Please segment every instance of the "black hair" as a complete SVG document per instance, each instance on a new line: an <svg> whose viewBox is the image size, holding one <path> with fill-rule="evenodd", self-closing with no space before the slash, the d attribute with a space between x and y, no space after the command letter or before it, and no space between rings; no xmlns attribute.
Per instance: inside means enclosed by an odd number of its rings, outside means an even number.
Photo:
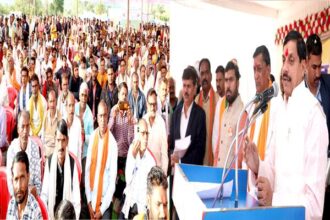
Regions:
<svg viewBox="0 0 330 220"><path fill-rule="evenodd" d="M48 67L46 70L46 76L47 74L48 73L54 74L53 73L53 71L51 67Z"/></svg>
<svg viewBox="0 0 330 220"><path fill-rule="evenodd" d="M296 41L297 43L297 51L300 63L302 60L306 60L306 45L302 36L300 33L294 30L291 30L286 36L284 40L283 47L290 41Z"/></svg>
<svg viewBox="0 0 330 220"><path fill-rule="evenodd" d="M57 123L57 127L56 131L58 131L65 136L68 137L68 129L66 121L63 119L62 119Z"/></svg>
<svg viewBox="0 0 330 220"><path fill-rule="evenodd" d="M214 72L218 73L222 73L224 76L225 71L224 67L221 65L219 65L216 69L216 71Z"/></svg>
<svg viewBox="0 0 330 220"><path fill-rule="evenodd" d="M240 75L238 67L234 62L230 61L229 61L226 66L225 71L226 72L228 72L230 70L234 70L236 78L236 80L239 80L240 79Z"/></svg>
<svg viewBox="0 0 330 220"><path fill-rule="evenodd" d="M308 37L306 42L307 52L307 56L314 55L318 56L322 55L322 44L320 39L318 35L314 34L313 34Z"/></svg>
<svg viewBox="0 0 330 220"><path fill-rule="evenodd" d="M31 80L31 84L34 80L35 82L36 80L39 85L39 80L38 76L34 73L31 77L30 82Z"/></svg>
<svg viewBox="0 0 330 220"><path fill-rule="evenodd" d="M73 205L70 201L66 200L62 200L59 204L56 210L55 215L55 219L61 220L68 219L76 219L76 215L75 210Z"/></svg>
<svg viewBox="0 0 330 220"><path fill-rule="evenodd" d="M26 73L29 73L29 71L27 67L25 66L23 66L21 70L21 74L24 70Z"/></svg>
<svg viewBox="0 0 330 220"><path fill-rule="evenodd" d="M20 151L18 152L17 152L13 160L12 165L12 174L13 172L13 167L15 163L23 163L25 164L27 173L29 173L29 160L26 152L24 151Z"/></svg>
<svg viewBox="0 0 330 220"><path fill-rule="evenodd" d="M150 95L155 95L157 98L157 93L155 89L154 88L150 88L147 93L147 96L146 96L148 100L148 97L152 96Z"/></svg>
<svg viewBox="0 0 330 220"><path fill-rule="evenodd" d="M126 83L127 82L121 82L118 86L118 91L120 91L123 87L126 88L127 92L128 91L128 87Z"/></svg>
<svg viewBox="0 0 330 220"><path fill-rule="evenodd" d="M197 86L197 81L198 77L196 69L192 66L188 66L188 67L184 69L182 77L182 80L191 80L193 81L193 85Z"/></svg>
<svg viewBox="0 0 330 220"><path fill-rule="evenodd" d="M166 176L161 168L157 166L153 166L155 167L152 167L148 174L147 181L147 194L150 195L152 194L153 188L155 186L162 186L165 190L168 188L168 184Z"/></svg>
<svg viewBox="0 0 330 220"><path fill-rule="evenodd" d="M268 66L272 65L271 64L269 52L266 46L264 45L260 45L262 46L257 47L253 55L253 59L254 58L260 54L262 55L263 60L266 64Z"/></svg>
<svg viewBox="0 0 330 220"><path fill-rule="evenodd" d="M93 67L95 67L98 71L98 64L97 66L96 61L93 65Z"/></svg>
<svg viewBox="0 0 330 220"><path fill-rule="evenodd" d="M210 73L211 71L211 66L210 62L208 58L204 58L200 60L199 65L199 70L200 72L201 64L204 62L206 62L208 65Z"/></svg>
<svg viewBox="0 0 330 220"><path fill-rule="evenodd" d="M36 58L32 56L31 55L30 61L33 61L34 64L36 64Z"/></svg>
<svg viewBox="0 0 330 220"><path fill-rule="evenodd" d="M270 74L270 79L272 83L275 81L275 78L273 74Z"/></svg>

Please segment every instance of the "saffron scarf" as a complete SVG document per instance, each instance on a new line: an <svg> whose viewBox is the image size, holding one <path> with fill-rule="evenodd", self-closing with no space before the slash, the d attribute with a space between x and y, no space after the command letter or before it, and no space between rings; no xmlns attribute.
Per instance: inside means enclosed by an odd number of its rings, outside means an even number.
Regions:
<svg viewBox="0 0 330 220"><path fill-rule="evenodd" d="M101 162L101 166L98 184L97 193L96 206L95 211L97 212L100 210L101 200L103 188L103 177L108 155L108 145L109 129L107 129L107 130L104 137L103 146L103 152ZM94 182L96 169L98 152L99 132L100 132L99 128L98 128L95 133L94 140L92 148L91 162L90 181L91 192L94 188Z"/></svg>
<svg viewBox="0 0 330 220"><path fill-rule="evenodd" d="M20 84L17 82L16 77L16 71L14 67L13 72L9 77L10 83L18 92L20 89Z"/></svg>
<svg viewBox="0 0 330 220"><path fill-rule="evenodd" d="M259 132L258 143L257 142L258 153L261 160L263 161L265 156L265 152L268 132L269 120L270 110L271 104L272 103L268 102L268 107L266 111L263 115L263 116ZM255 122L254 122L251 127L250 134L249 136L251 141L254 137L255 126ZM272 84L270 80L269 82L269 86L270 88Z"/></svg>
<svg viewBox="0 0 330 220"><path fill-rule="evenodd" d="M37 102L37 110L40 118L40 122L39 125L35 126L33 122L33 117L35 109L34 103L34 97L32 96L29 101L29 111L31 115L30 119L30 123L32 132L32 136L38 136L39 131L41 130L42 124L44 117L44 111L41 97L40 93L38 93Z"/></svg>
<svg viewBox="0 0 330 220"><path fill-rule="evenodd" d="M225 96L222 100L221 105L220 103L219 119L219 133L216 146L215 155L213 165L214 166L216 167L217 165L220 147L219 144L220 146L221 132L221 127L222 117L226 107L226 103L227 103Z"/></svg>
<svg viewBox="0 0 330 220"><path fill-rule="evenodd" d="M208 131L208 140L207 147L209 148L208 151L208 159L209 163L211 163L213 161L212 144L212 135L214 118L215 108L214 102L215 98L214 95L214 91L212 87L210 89L210 98L209 96L210 102L210 108L209 106L210 112L210 116L209 120L210 120ZM199 95L199 100L198 105L203 108L203 99L204 93L202 89ZM211 165L212 164L207 164L207 165Z"/></svg>
<svg viewBox="0 0 330 220"><path fill-rule="evenodd" d="M263 116L259 132L259 134L257 146L259 155L262 161L264 160L265 154L266 145L267 139L269 122L270 108L270 101L268 104L268 107L266 111ZM255 122L254 122L251 127L250 134L250 140L253 140L254 136L255 126Z"/></svg>

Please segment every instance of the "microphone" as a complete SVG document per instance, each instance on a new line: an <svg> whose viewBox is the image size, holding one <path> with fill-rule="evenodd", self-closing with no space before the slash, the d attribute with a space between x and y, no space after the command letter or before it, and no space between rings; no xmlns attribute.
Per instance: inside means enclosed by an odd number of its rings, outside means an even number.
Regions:
<svg viewBox="0 0 330 220"><path fill-rule="evenodd" d="M253 114L254 116L260 109L262 112L262 113L266 111L267 107L267 104L272 98L277 96L278 94L278 84L275 82L274 82L271 87L267 89L263 92L261 94L257 94L254 100L259 100L257 101L261 103L254 109Z"/></svg>
<svg viewBox="0 0 330 220"><path fill-rule="evenodd" d="M277 96L278 94L278 92L279 88L277 83L275 82L274 82L271 87L267 89L263 92L262 93L256 94L255 98L253 99L254 103L256 103L262 101L267 100L267 102L272 98Z"/></svg>

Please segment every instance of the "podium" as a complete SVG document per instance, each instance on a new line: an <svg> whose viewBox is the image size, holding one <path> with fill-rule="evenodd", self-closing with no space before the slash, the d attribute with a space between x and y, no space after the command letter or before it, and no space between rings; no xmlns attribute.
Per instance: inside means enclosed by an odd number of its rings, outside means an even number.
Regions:
<svg viewBox="0 0 330 220"><path fill-rule="evenodd" d="M235 208L235 173L234 169L230 170L225 182L233 180L233 187L231 196L227 198L223 198L221 201L217 200L213 209L212 206L215 198L209 199L201 199L190 182L220 183L223 169L221 168L183 164L176 164L173 185L173 190L172 199L180 220L191 219L203 219L207 220L216 219L233 219L238 220L249 219L254 219L258 220L265 219L271 220L286 219L290 219L305 220L305 208L302 206L278 207L258 207L258 201L247 193L247 170L238 170L238 187L239 195L238 208Z"/></svg>

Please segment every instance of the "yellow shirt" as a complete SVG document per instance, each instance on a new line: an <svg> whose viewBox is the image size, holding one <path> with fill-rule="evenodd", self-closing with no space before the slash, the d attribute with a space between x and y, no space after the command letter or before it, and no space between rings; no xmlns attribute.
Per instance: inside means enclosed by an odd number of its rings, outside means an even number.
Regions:
<svg viewBox="0 0 330 220"><path fill-rule="evenodd" d="M51 40L57 39L57 30L56 25L51 25Z"/></svg>
<svg viewBox="0 0 330 220"><path fill-rule="evenodd" d="M107 81L107 75L108 74L104 73L99 72L97 76L97 79L102 88L103 88Z"/></svg>

